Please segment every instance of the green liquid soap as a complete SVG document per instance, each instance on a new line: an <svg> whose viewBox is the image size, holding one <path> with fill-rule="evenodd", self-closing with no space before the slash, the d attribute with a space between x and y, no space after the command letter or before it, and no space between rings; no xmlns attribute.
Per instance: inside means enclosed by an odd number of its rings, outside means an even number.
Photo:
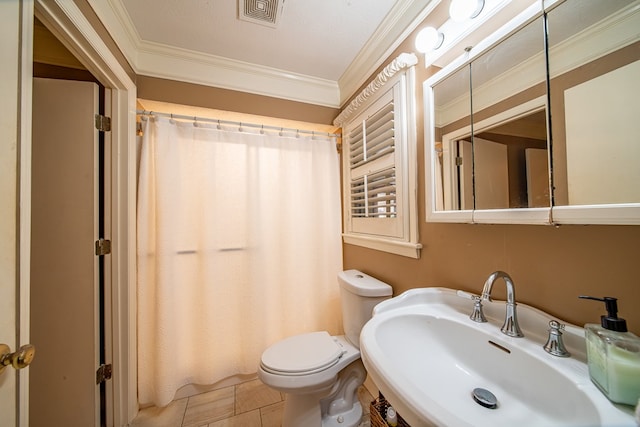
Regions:
<svg viewBox="0 0 640 427"><path fill-rule="evenodd" d="M585 325L588 366L591 380L612 402L635 406L640 398L640 338L627 330L625 319L617 317L617 308L616 299L611 297L597 298L582 295L580 298L604 301L608 312L606 316L601 316L601 324L589 324Z"/></svg>

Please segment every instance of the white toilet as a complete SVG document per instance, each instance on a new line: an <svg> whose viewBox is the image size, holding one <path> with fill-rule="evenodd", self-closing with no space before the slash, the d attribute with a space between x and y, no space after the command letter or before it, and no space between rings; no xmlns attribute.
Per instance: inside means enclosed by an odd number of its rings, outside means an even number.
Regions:
<svg viewBox="0 0 640 427"><path fill-rule="evenodd" d="M325 331L308 333L287 338L269 347L262 355L258 375L263 383L286 394L282 427L355 427L360 424L363 412L357 396L357 390L365 380L366 372L360 359L359 338L362 327L371 317L374 306L380 302L391 297L392 289L389 285L356 270L339 272L338 279L341 291L344 336L331 336Z"/></svg>

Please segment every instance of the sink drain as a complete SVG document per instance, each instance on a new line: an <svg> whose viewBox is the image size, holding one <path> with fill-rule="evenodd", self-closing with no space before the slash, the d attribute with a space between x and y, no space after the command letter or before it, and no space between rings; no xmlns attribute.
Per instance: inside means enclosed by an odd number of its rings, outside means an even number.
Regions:
<svg viewBox="0 0 640 427"><path fill-rule="evenodd" d="M495 409L498 405L496 396L488 390L481 388L475 388L472 393L473 399L480 405L487 408L491 409Z"/></svg>

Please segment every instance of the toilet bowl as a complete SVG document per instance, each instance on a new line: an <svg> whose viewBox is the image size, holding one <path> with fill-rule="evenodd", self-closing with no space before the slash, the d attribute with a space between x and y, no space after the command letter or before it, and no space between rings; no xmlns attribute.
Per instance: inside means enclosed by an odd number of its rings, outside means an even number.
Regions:
<svg viewBox="0 0 640 427"><path fill-rule="evenodd" d="M263 383L286 394L282 427L355 427L360 425L363 411L357 396L357 390L366 378L366 372L360 359L359 334L362 327L370 319L374 305L391 296L392 290L390 286L355 269L339 273L338 279L341 289L341 297L345 335L332 336L326 331L313 332L290 337L276 343L263 352L257 374Z"/></svg>

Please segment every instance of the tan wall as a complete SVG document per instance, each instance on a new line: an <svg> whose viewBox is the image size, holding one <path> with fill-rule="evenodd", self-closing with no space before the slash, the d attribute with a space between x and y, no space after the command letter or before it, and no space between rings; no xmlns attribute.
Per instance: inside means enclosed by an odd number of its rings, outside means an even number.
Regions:
<svg viewBox="0 0 640 427"><path fill-rule="evenodd" d="M138 76L137 83L138 97L144 99L221 110L307 122L311 123L330 124L340 111L334 108L320 106L247 93L212 87L145 76Z"/></svg>
<svg viewBox="0 0 640 427"><path fill-rule="evenodd" d="M33 76L36 77L73 80L98 82L95 78L57 38L49 30L43 23L34 17L33 54Z"/></svg>
<svg viewBox="0 0 640 427"><path fill-rule="evenodd" d="M422 82L437 70L425 69L422 60L417 66L416 92L417 96L418 180L420 242L423 246L421 258L417 260L344 244L344 268L361 270L391 284L396 295L411 288L430 286L443 286L479 293L488 274L499 269L507 272L514 278L519 302L532 305L573 324L599 323L599 316L604 313L604 306L595 302L579 300L577 295L610 296L619 298L620 315L627 319L629 329L640 335L640 226L567 226L438 224L425 222L424 177L424 132ZM414 32L389 58L395 58L399 53L413 51ZM497 298L504 298L504 292L498 288Z"/></svg>

